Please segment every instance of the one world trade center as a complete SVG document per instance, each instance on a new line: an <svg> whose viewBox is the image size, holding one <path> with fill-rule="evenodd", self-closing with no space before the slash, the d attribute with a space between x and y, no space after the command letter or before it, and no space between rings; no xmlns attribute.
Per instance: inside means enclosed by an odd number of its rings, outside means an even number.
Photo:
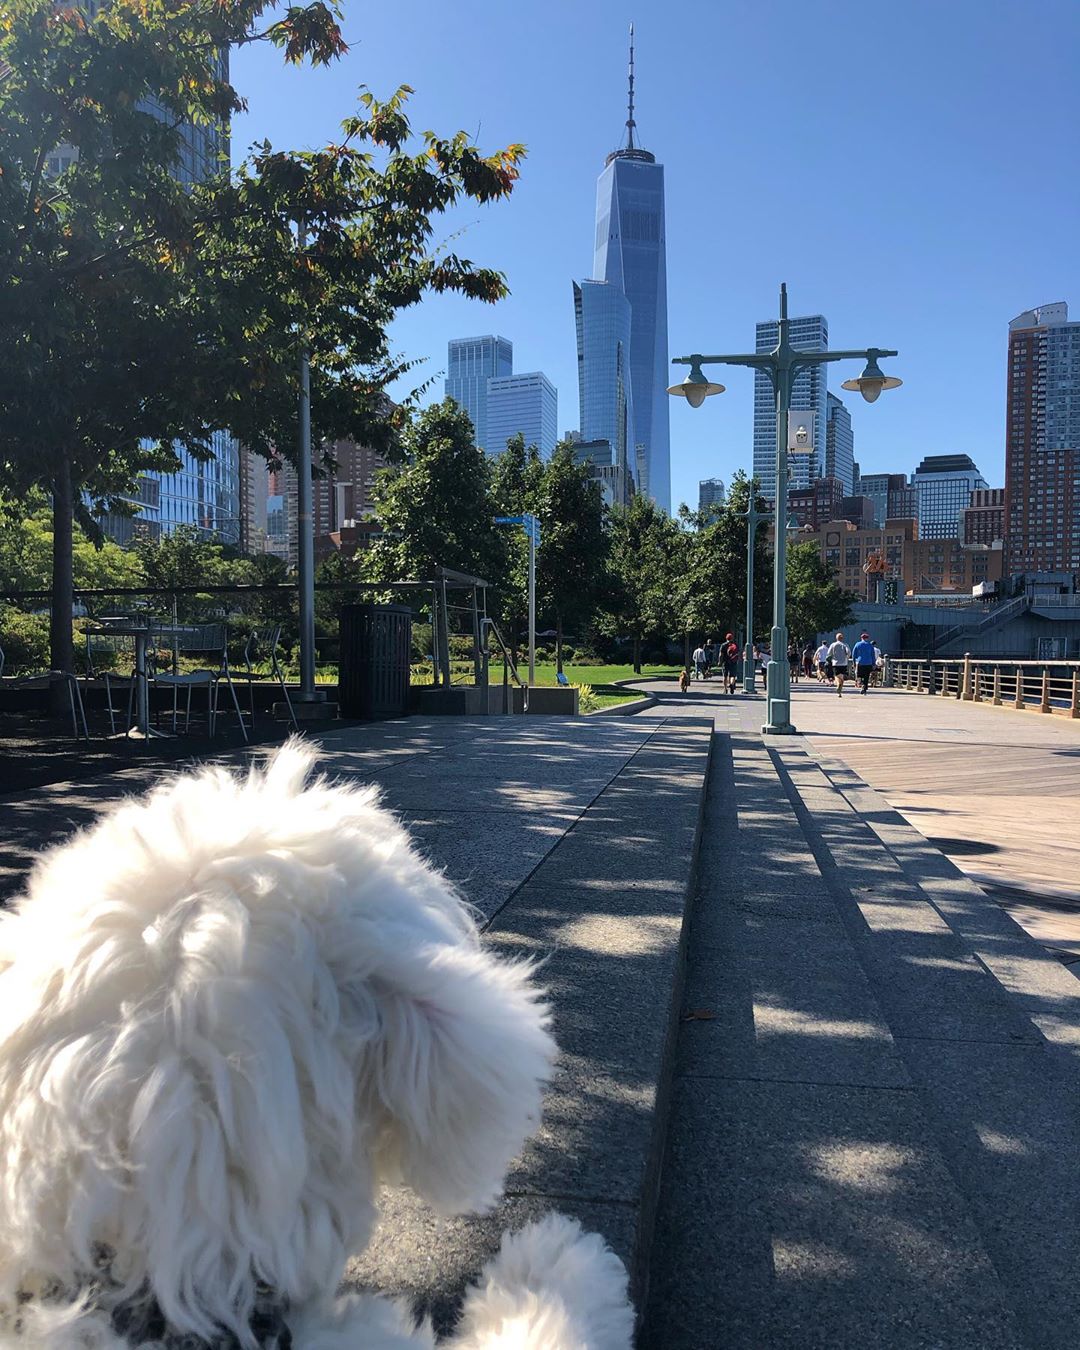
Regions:
<svg viewBox="0 0 1080 1350"><path fill-rule="evenodd" d="M637 488L670 514L670 448L667 389L668 377L664 171L652 153L636 145L634 111L634 38L630 29L629 102L625 146L609 154L597 185L596 235L593 278L618 288L628 299L631 311L630 358L635 454L633 461Z"/></svg>

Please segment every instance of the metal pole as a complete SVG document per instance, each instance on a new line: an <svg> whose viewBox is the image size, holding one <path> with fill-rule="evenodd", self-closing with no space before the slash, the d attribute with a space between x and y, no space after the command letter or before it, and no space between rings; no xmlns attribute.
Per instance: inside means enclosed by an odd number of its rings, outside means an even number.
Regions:
<svg viewBox="0 0 1080 1350"><path fill-rule="evenodd" d="M531 688L535 683L536 619L536 545L534 528L530 527L528 531L528 636L529 646L528 683Z"/></svg>
<svg viewBox="0 0 1080 1350"><path fill-rule="evenodd" d="M299 420L297 468L298 478L298 560L299 606L300 685L296 700L306 703L321 701L323 695L315 690L315 635L311 441L309 352L305 335L302 330L299 363ZM302 218L298 223L298 249L304 250L307 240L306 226Z"/></svg>
<svg viewBox="0 0 1080 1350"><path fill-rule="evenodd" d="M745 693L751 694L755 693L755 679L753 658L754 602L754 584L756 537L757 526L767 515L756 511L754 499L755 493L752 485L750 499L747 510L748 536L747 574L746 595L746 627L743 660L743 688Z"/></svg>
<svg viewBox="0 0 1080 1350"><path fill-rule="evenodd" d="M772 368L775 386L776 416L776 468L774 534L774 617L771 635L770 659L766 670L767 716L762 730L764 734L793 734L795 729L790 720L790 673L787 659L786 598L786 534L788 467L787 444L792 358L788 337L789 331L786 285L782 283L780 298L779 342Z"/></svg>

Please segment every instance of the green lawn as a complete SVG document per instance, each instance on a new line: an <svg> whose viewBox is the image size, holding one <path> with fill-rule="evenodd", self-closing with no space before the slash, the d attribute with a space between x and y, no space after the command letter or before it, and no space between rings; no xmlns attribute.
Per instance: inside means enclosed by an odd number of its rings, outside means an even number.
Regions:
<svg viewBox="0 0 1080 1350"><path fill-rule="evenodd" d="M596 666L564 664L564 673L571 684L609 685L618 680L627 679L678 678L679 667L667 666L643 665L640 674L636 675L631 665L608 665ZM556 685L556 668L554 663L537 663L536 670L537 684ZM523 676L527 670L527 658L518 666Z"/></svg>

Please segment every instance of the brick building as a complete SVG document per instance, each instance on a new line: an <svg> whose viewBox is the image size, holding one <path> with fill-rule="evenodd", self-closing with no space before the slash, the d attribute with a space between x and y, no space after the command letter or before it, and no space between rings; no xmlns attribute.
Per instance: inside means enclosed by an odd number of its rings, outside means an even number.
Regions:
<svg viewBox="0 0 1080 1350"><path fill-rule="evenodd" d="M1006 513L1004 488L976 490L972 492L969 506L961 510L960 540L964 544L991 544L1005 539L1005 527Z"/></svg>

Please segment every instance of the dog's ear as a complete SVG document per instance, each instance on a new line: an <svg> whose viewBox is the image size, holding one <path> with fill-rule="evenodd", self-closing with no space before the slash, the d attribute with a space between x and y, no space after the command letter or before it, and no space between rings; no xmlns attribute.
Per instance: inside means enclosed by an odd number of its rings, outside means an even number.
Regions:
<svg viewBox="0 0 1080 1350"><path fill-rule="evenodd" d="M539 1122L541 1097L557 1049L547 1030L548 1015L528 965L497 960L469 932L458 939L400 948L365 985L364 1000L372 999L378 1028L362 1060L360 1099L377 1123L376 1165L382 1180L403 1182L444 1213L482 1210L498 1199L507 1167Z"/></svg>

